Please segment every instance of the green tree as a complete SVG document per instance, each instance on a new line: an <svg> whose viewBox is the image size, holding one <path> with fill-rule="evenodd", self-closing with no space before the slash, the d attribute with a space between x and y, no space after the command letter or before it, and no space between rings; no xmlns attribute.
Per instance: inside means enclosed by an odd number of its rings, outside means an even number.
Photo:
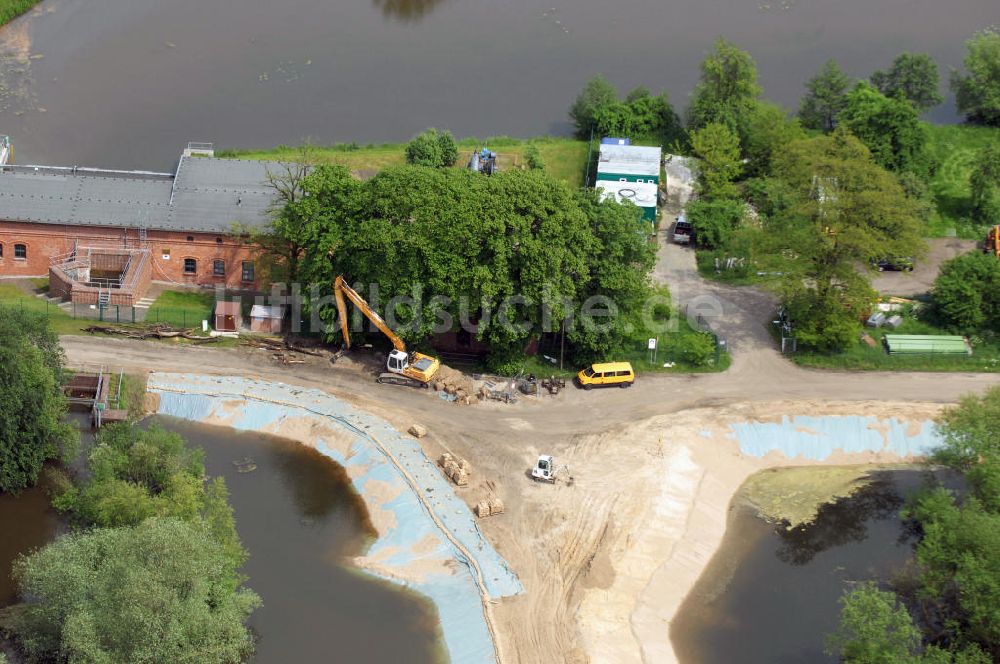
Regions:
<svg viewBox="0 0 1000 664"><path fill-rule="evenodd" d="M861 82L849 93L846 106L839 115L840 122L856 136L869 148L876 163L887 169L898 173L911 172L921 177L929 177L935 166L932 156L928 148L929 134L925 125L920 122L917 112L911 104L902 98L888 98L866 83Z"/></svg>
<svg viewBox="0 0 1000 664"><path fill-rule="evenodd" d="M237 536L224 480L220 477L206 483L202 449L189 447L181 436L155 426L145 429L127 424L102 427L87 462L88 478L78 486L70 487L55 498L54 503L60 510L71 513L82 525L103 527L134 526L153 516L176 517L195 523L203 523L237 565L246 561L246 553Z"/></svg>
<svg viewBox="0 0 1000 664"><path fill-rule="evenodd" d="M791 142L806 138L798 119L790 119L784 109L775 104L761 101L756 105L745 126L743 149L747 159L747 171L750 176L764 176L770 173L772 165L772 158Z"/></svg>
<svg viewBox="0 0 1000 664"><path fill-rule="evenodd" d="M742 163L740 159L740 145L738 136L725 125L721 123L713 122L691 133L692 150L698 161L698 192L701 197L710 200L732 199L738 197L738 191L733 182L742 172Z"/></svg>
<svg viewBox="0 0 1000 664"><path fill-rule="evenodd" d="M61 456L67 461L76 456L78 438L75 430L62 420L68 406L61 390L62 368L62 352L58 345L58 339L43 314L11 308L0 307L0 419L0 491L18 491L35 483L45 461Z"/></svg>
<svg viewBox="0 0 1000 664"><path fill-rule="evenodd" d="M757 81L757 66L749 53L720 37L716 41L712 50L702 62L700 80L693 92L688 112L688 126L692 129L699 129L713 123L722 123L738 134L746 118L753 110L762 89Z"/></svg>
<svg viewBox="0 0 1000 664"><path fill-rule="evenodd" d="M624 102L612 101L599 108L594 115L598 133L603 136L623 136L656 139L665 144L680 138L682 134L679 120L665 93L655 97L643 86L630 92Z"/></svg>
<svg viewBox="0 0 1000 664"><path fill-rule="evenodd" d="M253 639L244 621L262 602L250 589L241 588L237 565L203 526L171 518L151 518L134 527L101 529L62 536L41 550L15 562L14 571L22 595L31 599L13 626L22 647L32 660L104 663L154 662L239 663L252 653Z"/></svg>
<svg viewBox="0 0 1000 664"><path fill-rule="evenodd" d="M577 137L583 139L589 138L592 131L597 128L596 118L598 111L611 104L618 101L618 93L614 86L601 75L597 75L590 79L575 100L569 111L569 115L574 125Z"/></svg>
<svg viewBox="0 0 1000 664"><path fill-rule="evenodd" d="M1000 140L995 139L986 145L977 153L970 178L970 183L972 198L972 211L974 222L985 225L993 225L1000 224Z"/></svg>
<svg viewBox="0 0 1000 664"><path fill-rule="evenodd" d="M407 144L405 152L407 163L437 168L453 166L457 160L458 154L457 144L450 132L430 128L415 137Z"/></svg>
<svg viewBox="0 0 1000 664"><path fill-rule="evenodd" d="M869 308L873 295L866 275L859 273L856 267L886 256L918 256L925 248L915 202L906 197L896 178L876 164L862 142L840 127L831 135L793 142L775 160L775 178L783 182L783 204L765 224L760 265L782 272L781 294L791 316L800 345L828 351L840 350L858 341L861 313Z"/></svg>
<svg viewBox="0 0 1000 664"><path fill-rule="evenodd" d="M943 264L931 291L935 315L945 327L962 334L971 334L988 328L1000 331L1000 262L992 255L976 252L954 257Z"/></svg>
<svg viewBox="0 0 1000 664"><path fill-rule="evenodd" d="M740 227L745 215L745 204L737 200L710 200L697 199L687 205L686 214L694 229L698 246L710 249L719 249L727 247L734 232Z"/></svg>
<svg viewBox="0 0 1000 664"><path fill-rule="evenodd" d="M494 358L515 358L535 334L560 328L564 316L595 295L613 299L617 313L606 327L583 330L579 317L567 328L567 339L574 342L569 352L589 357L621 342L645 302L654 252L642 233L641 208L600 200L594 191L574 191L539 170L508 170L486 179L460 169L436 169L408 166L387 168L346 196L317 188L315 197L324 209L313 226L306 277L313 283L330 284L339 273L362 286L362 293L408 343L421 344L433 333L455 329L463 320L473 325L477 338L489 346ZM330 339L337 337L334 306L317 300L315 313L327 323ZM367 289L367 284L377 284L377 294Z"/></svg>
<svg viewBox="0 0 1000 664"><path fill-rule="evenodd" d="M840 600L841 612L839 629L828 640L828 653L839 655L842 661L851 664L907 664L915 661L920 652L922 636L905 607L898 603L895 593L880 590L874 582L867 582L846 593Z"/></svg>
<svg viewBox="0 0 1000 664"><path fill-rule="evenodd" d="M966 44L968 52L964 60L967 73L963 75L955 71L952 72L951 85L956 95L956 104L959 111L971 121L1000 127L1000 32L992 28L976 33Z"/></svg>
<svg viewBox="0 0 1000 664"><path fill-rule="evenodd" d="M902 95L921 113L943 102L943 97L939 91L940 79L937 63L927 54L918 54L902 53L895 58L891 66L887 71L877 70L871 76L871 83L884 95L891 98Z"/></svg>
<svg viewBox="0 0 1000 664"><path fill-rule="evenodd" d="M269 210L270 224L265 230L237 225L233 228L234 234L244 236L258 251L255 260L260 277L272 282L286 281L292 283L298 282L298 267L302 258L305 241L304 232L309 222L303 184L308 174L318 165L318 157L314 146L306 144L299 148L294 158L267 169L266 178L275 195Z"/></svg>
<svg viewBox="0 0 1000 664"><path fill-rule="evenodd" d="M833 130L836 126L839 115L847 105L847 93L852 81L834 60L828 60L819 73L806 83L807 92L801 101L799 116L804 127L828 132Z"/></svg>

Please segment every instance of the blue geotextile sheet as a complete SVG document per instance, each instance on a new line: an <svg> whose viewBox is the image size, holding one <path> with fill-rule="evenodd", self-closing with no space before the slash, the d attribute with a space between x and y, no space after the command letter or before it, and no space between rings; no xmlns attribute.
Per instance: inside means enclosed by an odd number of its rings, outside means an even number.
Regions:
<svg viewBox="0 0 1000 664"><path fill-rule="evenodd" d="M784 416L781 423L756 422L731 424L730 429L738 441L742 453L761 458L775 449L791 459L800 456L817 461L826 459L836 451L847 453L890 452L902 457L930 455L942 442L933 422L928 421L918 424L900 421L894 418L882 420L873 417L853 416L812 417L808 416Z"/></svg>
<svg viewBox="0 0 1000 664"><path fill-rule="evenodd" d="M491 598L499 598L524 592L521 583L479 529L474 517L415 439L401 433L386 422L319 390L302 389L278 383L234 377L155 373L149 377L148 390L159 395L158 413L194 421L224 424L238 430L263 431L280 435L281 421L287 418L320 420L327 425L334 425L352 435L349 455L329 446L320 438L311 442L318 450L345 467L356 489L371 509L390 510L395 514L395 526L385 529L365 555L368 559L379 558L382 568L405 567L416 562L443 559L457 562L448 573L431 572L416 581L405 581L390 574L385 578L406 585L430 598L436 606L450 660L455 663L496 662L496 657L473 572L462 552L444 537L405 477L369 436L375 436L414 480L439 520L476 560ZM365 493L369 481L398 488L395 498L381 503ZM415 554L412 547L424 541L436 542L432 551L423 547Z"/></svg>

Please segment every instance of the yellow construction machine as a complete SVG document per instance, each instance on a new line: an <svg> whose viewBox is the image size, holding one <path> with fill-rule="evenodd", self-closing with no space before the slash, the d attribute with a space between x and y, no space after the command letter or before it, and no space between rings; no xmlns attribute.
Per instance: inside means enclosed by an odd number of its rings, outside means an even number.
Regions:
<svg viewBox="0 0 1000 664"><path fill-rule="evenodd" d="M388 354L387 371L379 375L376 382L426 388L440 367L440 362L437 358L416 352L407 353L405 343L388 326L382 317L370 307L366 301L352 288L347 284L342 275L335 279L334 290L345 348L350 349L349 323L345 298L350 300L378 329L390 339L395 349Z"/></svg>

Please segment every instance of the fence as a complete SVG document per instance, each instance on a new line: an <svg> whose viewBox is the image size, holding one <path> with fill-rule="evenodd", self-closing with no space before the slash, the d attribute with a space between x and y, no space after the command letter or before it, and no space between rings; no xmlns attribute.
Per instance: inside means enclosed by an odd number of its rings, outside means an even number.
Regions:
<svg viewBox="0 0 1000 664"><path fill-rule="evenodd" d="M212 316L211 309L155 307L148 308L114 305L102 306L72 303L58 303L40 298L0 298L0 307L10 307L42 313L54 320L63 319L77 319L119 324L145 323L150 324L163 323L182 328L196 327L200 328L202 320L208 320L211 324Z"/></svg>

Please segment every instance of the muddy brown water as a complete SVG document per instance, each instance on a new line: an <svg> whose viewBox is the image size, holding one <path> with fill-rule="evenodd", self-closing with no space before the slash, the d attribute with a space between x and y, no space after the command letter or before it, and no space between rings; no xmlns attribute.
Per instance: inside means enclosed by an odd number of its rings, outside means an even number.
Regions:
<svg viewBox="0 0 1000 664"><path fill-rule="evenodd" d="M814 524L789 530L765 522L748 506L736 499L723 544L682 606L671 627L671 637L680 662L695 664L784 664L840 661L824 653L825 639L839 624L839 599L852 582L889 579L911 558L913 541L898 515L905 499L929 480L927 473L916 471L877 472L873 483L853 495L822 507ZM954 475L939 472L936 477L952 488L961 486Z"/></svg>
<svg viewBox="0 0 1000 664"><path fill-rule="evenodd" d="M225 147L267 147L310 139L320 143L403 141L427 126L445 127L462 136L566 134L569 130L566 110L586 80L600 71L624 91L639 84L666 90L680 109L698 76L698 64L716 36L723 35L749 50L758 61L766 96L795 109L805 81L829 58L836 58L851 76L867 76L902 51L930 52L944 72L961 65L964 39L1000 18L995 0L624 0L609 3L596 0L284 0L43 0L37 11L7 29L7 40L23 58L6 58L0 95L0 132L12 135L18 162L170 170L187 141L210 141ZM930 116L943 122L956 119L951 98Z"/></svg>
<svg viewBox="0 0 1000 664"><path fill-rule="evenodd" d="M263 606L252 615L250 624L259 641L252 661L259 664L330 661L378 663L434 663L442 660L439 629L433 606L423 598L349 568L349 557L362 553L373 534L366 510L341 467L319 453L294 442L156 416L148 421L184 435L190 444L204 448L207 473L226 479L240 537L251 556L243 570L248 584L263 598ZM45 544L58 534L60 524L43 490L37 487L16 497L0 496L0 563L6 571L17 554ZM17 595L6 573L0 583L0 606L14 601Z"/></svg>
<svg viewBox="0 0 1000 664"><path fill-rule="evenodd" d="M347 557L360 554L373 534L366 511L343 469L323 455L297 443L252 433L243 433L157 416L149 420L184 436L192 445L204 448L208 475L225 477L234 509L238 532L251 557L244 569L249 584L263 599L263 607L254 613L249 623L259 638L253 662L261 664L328 661L393 663L400 662L432 663L438 659L437 617L432 605L417 596L349 568ZM257 469L243 473L252 466L240 464L250 460Z"/></svg>

